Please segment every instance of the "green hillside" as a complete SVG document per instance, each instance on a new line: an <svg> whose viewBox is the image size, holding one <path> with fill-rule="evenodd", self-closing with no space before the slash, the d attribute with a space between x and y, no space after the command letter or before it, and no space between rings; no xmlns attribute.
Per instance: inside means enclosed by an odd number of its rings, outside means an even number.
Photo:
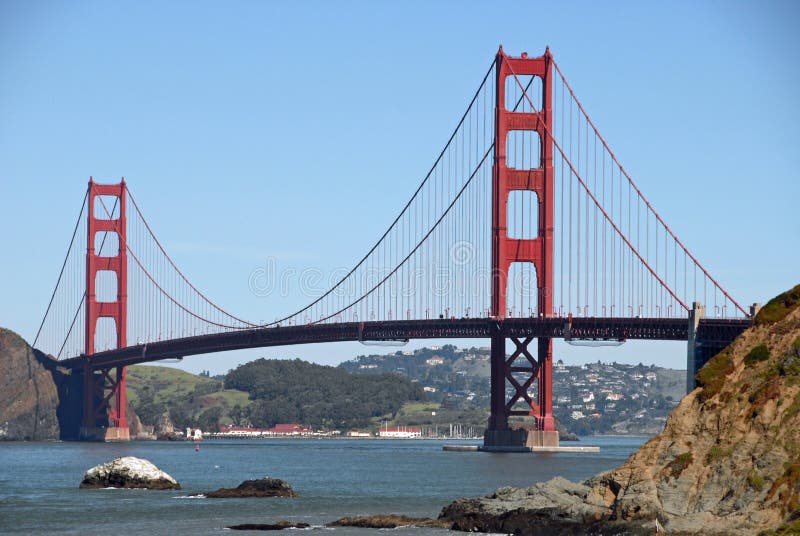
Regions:
<svg viewBox="0 0 800 536"><path fill-rule="evenodd" d="M248 393L233 389L225 389L222 381L190 373L170 367L137 365L127 368L128 401L144 424L154 425L164 413L168 413L174 424L180 428L187 426L199 426L205 429L216 429L218 425L241 421L242 412L251 405Z"/></svg>
<svg viewBox="0 0 800 536"><path fill-rule="evenodd" d="M220 424L251 425L258 427L270 427L277 423L296 422L316 427L333 429L366 428L377 430L381 421L396 419L407 420L410 412L430 416L430 408L422 409L425 397L419 385L397 374L353 375L339 368L318 365L298 360L259 360L241 365L227 374L224 381L194 374L170 367L136 365L127 369L128 402L145 425L155 425L166 412L177 428L191 426L209 430L216 429Z"/></svg>
<svg viewBox="0 0 800 536"><path fill-rule="evenodd" d="M142 394L148 392L152 392L154 401L162 402L191 393L197 388L204 389L209 389L220 386L222 382L205 377L196 375L182 370L164 366L156 366L136 365L127 368L127 376L128 398L130 402L134 404L138 403Z"/></svg>

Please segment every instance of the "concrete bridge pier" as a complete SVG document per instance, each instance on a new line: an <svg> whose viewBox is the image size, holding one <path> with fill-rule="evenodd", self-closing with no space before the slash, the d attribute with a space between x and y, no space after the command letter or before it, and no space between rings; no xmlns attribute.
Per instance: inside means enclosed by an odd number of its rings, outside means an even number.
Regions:
<svg viewBox="0 0 800 536"><path fill-rule="evenodd" d="M698 329L700 322L705 316L705 306L699 302L693 302L688 317L687 367L686 390L687 394L691 392L696 386L696 382L695 378L698 370L704 365L707 360L702 360L702 353L698 339Z"/></svg>
<svg viewBox="0 0 800 536"><path fill-rule="evenodd" d="M700 322L705 319L705 306L699 302L693 302L688 318L687 367L687 380L686 384L687 394L697 387L696 374L714 356L728 346L741 331L722 334L711 329L700 329ZM754 303L750 308L750 318L754 319L760 308L760 304Z"/></svg>
<svg viewBox="0 0 800 536"><path fill-rule="evenodd" d="M88 360L83 371L82 422L79 434L80 441L121 442L130 441L130 436L126 413L127 402L126 397L125 372L124 367L96 370Z"/></svg>

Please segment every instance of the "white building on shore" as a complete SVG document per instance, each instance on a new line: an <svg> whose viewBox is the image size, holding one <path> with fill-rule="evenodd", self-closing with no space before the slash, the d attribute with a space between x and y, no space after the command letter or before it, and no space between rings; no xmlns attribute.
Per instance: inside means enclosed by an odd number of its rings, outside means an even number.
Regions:
<svg viewBox="0 0 800 536"><path fill-rule="evenodd" d="M379 437L383 438L406 439L417 438L421 437L421 429L414 427L382 427L379 432Z"/></svg>

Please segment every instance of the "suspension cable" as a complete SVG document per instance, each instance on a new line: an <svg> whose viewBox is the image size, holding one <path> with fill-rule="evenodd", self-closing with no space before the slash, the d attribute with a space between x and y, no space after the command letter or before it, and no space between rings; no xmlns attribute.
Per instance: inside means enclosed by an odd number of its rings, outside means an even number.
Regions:
<svg viewBox="0 0 800 536"><path fill-rule="evenodd" d="M224 328L233 329L241 329L241 326L237 326L219 323L201 316L190 310L180 303L160 285L143 265L137 256L129 246L126 239L123 239L126 249L134 259L137 264L148 278L165 297L182 310L194 317L209 324ZM108 210L103 201L102 196L98 196L104 209L108 215ZM117 220L114 220L114 227L120 237Z"/></svg>
<svg viewBox="0 0 800 536"><path fill-rule="evenodd" d="M87 188L76 223L75 224L71 239L54 288L47 307L35 337L32 346L35 347L37 343L43 327L49 313L59 286L75 240L80 223L82 218L89 192L88 188Z"/></svg>
<svg viewBox="0 0 800 536"><path fill-rule="evenodd" d="M310 324L317 324L334 317L359 303L373 292L399 270L405 263L421 246L439 225L444 219L453 207L482 166L488 156L494 148L494 143L492 143L474 170L443 213L425 235L417 244L394 269L365 293L357 300L336 312L315 322L310 322Z"/></svg>
<svg viewBox="0 0 800 536"><path fill-rule="evenodd" d="M573 166L571 161L567 158L562 148L554 138L545 124L543 127L548 137L549 137L576 178L598 208L620 237L627 245L656 279L685 310L689 310L685 303L669 288L652 268L644 260L641 255L633 246L628 239L617 226L609 216ZM522 85L513 69L509 61L508 66L518 85L522 88ZM535 106L526 92L525 95L532 109L536 110Z"/></svg>
<svg viewBox="0 0 800 536"><path fill-rule="evenodd" d="M557 62L553 59L552 62L555 68L580 110L599 138L602 144L622 173L633 187L639 197L671 236L680 246L689 257L701 270L706 276L746 317L751 315L735 300L728 293L711 275L694 256L665 222L645 197L631 177L619 161L587 113L560 69Z"/></svg>
<svg viewBox="0 0 800 536"><path fill-rule="evenodd" d="M273 322L265 324L260 327L265 327L274 326L303 313L310 309L329 295L353 274L370 256L378 247L388 235L397 223L406 212L422 190L428 181L463 124L469 112L479 95L489 76L495 68L495 61L493 60L472 98L468 106L436 160L409 200L392 223L373 246L352 269L327 291L315 300L309 304L295 312Z"/></svg>
<svg viewBox="0 0 800 536"><path fill-rule="evenodd" d="M252 327L258 326L256 324L239 318L229 313L217 305L191 283L188 279L178 267L157 238L150 227L146 219L143 215L126 184L126 191L137 213L141 219L150 235L171 266L174 268L183 281L187 283L191 289L195 291L200 297L215 309L227 316L237 321Z"/></svg>

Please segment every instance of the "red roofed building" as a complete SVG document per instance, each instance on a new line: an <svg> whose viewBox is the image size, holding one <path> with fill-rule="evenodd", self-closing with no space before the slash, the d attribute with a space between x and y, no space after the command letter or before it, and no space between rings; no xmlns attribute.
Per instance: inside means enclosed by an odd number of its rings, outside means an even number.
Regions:
<svg viewBox="0 0 800 536"><path fill-rule="evenodd" d="M297 424L283 424L277 424L272 428L266 431L269 433L275 435L295 436L300 435L310 435L313 431L305 425Z"/></svg>

